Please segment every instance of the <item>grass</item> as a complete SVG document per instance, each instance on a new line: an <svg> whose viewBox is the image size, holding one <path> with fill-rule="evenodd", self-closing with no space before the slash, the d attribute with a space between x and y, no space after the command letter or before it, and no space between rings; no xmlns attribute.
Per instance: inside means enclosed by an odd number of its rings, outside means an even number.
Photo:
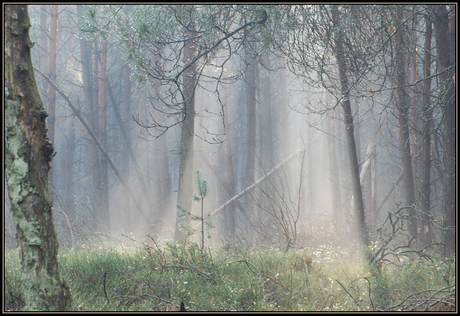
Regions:
<svg viewBox="0 0 460 316"><path fill-rule="evenodd" d="M185 245L165 244L158 247L154 243L132 250L120 247L100 248L82 247L75 251L61 250L59 257L61 275L72 291L72 311L162 311L183 301L188 311L357 311L404 310L424 302L433 302L455 288L455 261L409 261L401 263L380 262L378 266L370 267L353 250L337 247L325 246L285 252L273 249L251 249L222 247L212 251L202 251L198 245L191 243ZM21 310L25 300L21 290L19 258L17 252L13 251L5 254L5 310Z"/></svg>

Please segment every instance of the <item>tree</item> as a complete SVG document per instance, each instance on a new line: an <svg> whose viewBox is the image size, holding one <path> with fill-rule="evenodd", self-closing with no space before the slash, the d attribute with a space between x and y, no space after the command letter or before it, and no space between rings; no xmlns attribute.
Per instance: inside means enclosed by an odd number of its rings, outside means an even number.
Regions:
<svg viewBox="0 0 460 316"><path fill-rule="evenodd" d="M405 87L406 83L406 75L407 55L404 49L406 45L406 33L405 25L403 21L404 18L403 5L396 6L394 15L396 26L398 30L395 36L395 54L393 58L395 61L396 104L399 127L399 148L404 176L405 204L409 208L408 227L411 238L417 236L417 223L415 215L415 191L410 140L409 123L409 112L410 104Z"/></svg>
<svg viewBox="0 0 460 316"><path fill-rule="evenodd" d="M455 29L452 22L449 21L449 15L454 21L453 13L449 14L445 5L437 5L434 11L434 25L437 55L440 78L441 94L441 100L443 116L442 131L444 138L444 143L445 149L443 154L444 174L444 221L446 252L455 252L455 231L456 199L456 183L455 179L456 171L456 116L455 93L455 56L454 52L455 42Z"/></svg>
<svg viewBox="0 0 460 316"><path fill-rule="evenodd" d="M349 84L347 72L347 65L345 61L345 50L343 40L343 34L344 30L341 26L341 18L338 6L333 5L331 11L333 24L336 29L335 36L335 54L337 61L339 74L341 94L341 104L344 114L346 140L350 164L354 202L354 206L355 218L358 222L359 240L363 245L368 246L370 242L369 240L367 228L365 224L364 211L364 206L361 185L359 175L359 163L356 148L356 141L355 143L353 116L351 109Z"/></svg>
<svg viewBox="0 0 460 316"><path fill-rule="evenodd" d="M421 153L422 165L422 170L420 192L420 203L422 219L421 228L420 241L422 245L426 245L430 244L432 240L431 233L430 213L431 177L431 132L432 116L433 110L430 105L431 78L431 55L432 21L430 12L428 12L425 17L426 26L424 47L425 51L424 56L424 76L425 80L423 83L423 98L422 102L423 106L423 125L422 140L423 144Z"/></svg>
<svg viewBox="0 0 460 316"><path fill-rule="evenodd" d="M182 109L183 120L181 126L180 160L178 193L177 202L178 206L191 211L193 198L193 172L195 117L195 100L196 76L196 66L193 62L182 74L182 80L184 87ZM197 51L197 45L191 40L186 40L184 44L184 56L183 61L186 65L195 58ZM190 226L190 215L183 217L177 217L175 236L175 241L183 240L186 236L182 230L183 222ZM195 28L192 18L193 7L188 7L186 30L191 30L191 32L185 31L185 36L189 38L193 36Z"/></svg>
<svg viewBox="0 0 460 316"><path fill-rule="evenodd" d="M70 303L70 290L60 278L58 262L58 241L54 226L51 208L52 204L49 193L48 176L54 152L53 146L47 137L45 120L47 115L36 84L30 50L33 45L29 37L30 22L27 5L5 5L5 161L9 195L14 222L16 226L16 238L21 260L21 271L25 295L27 299L25 310L36 311L63 311Z"/></svg>
<svg viewBox="0 0 460 316"><path fill-rule="evenodd" d="M108 43L107 39L102 39L102 45L100 55L100 87L98 105L99 103L99 121L100 135L99 137L102 145L107 151L107 87L108 83L107 70L107 65ZM108 168L108 163L104 156L100 154L100 187L98 191L100 202L100 223L104 223L106 231L110 231L110 221L109 198Z"/></svg>
<svg viewBox="0 0 460 316"><path fill-rule="evenodd" d="M58 5L51 5L50 31L49 36L50 36L49 53L49 75L52 80L56 81L57 74L56 73L57 40L58 20ZM55 144L55 134L56 112L55 108L56 100L56 92L50 84L48 87L48 100L46 108L49 114L48 119L47 125L49 129L48 136L51 142ZM50 181L50 186L54 188L54 174L53 167L50 171L49 179Z"/></svg>

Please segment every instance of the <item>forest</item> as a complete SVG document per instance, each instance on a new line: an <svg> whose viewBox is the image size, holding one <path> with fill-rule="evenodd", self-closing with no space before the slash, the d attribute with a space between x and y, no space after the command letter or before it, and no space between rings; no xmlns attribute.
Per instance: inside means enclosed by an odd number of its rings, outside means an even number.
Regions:
<svg viewBox="0 0 460 316"><path fill-rule="evenodd" d="M109 311L456 311L456 16L457 4L386 4L338 5L262 4L189 4L185 5L123 4L5 4L4 172L5 176L4 211L4 311L34 310Z"/></svg>

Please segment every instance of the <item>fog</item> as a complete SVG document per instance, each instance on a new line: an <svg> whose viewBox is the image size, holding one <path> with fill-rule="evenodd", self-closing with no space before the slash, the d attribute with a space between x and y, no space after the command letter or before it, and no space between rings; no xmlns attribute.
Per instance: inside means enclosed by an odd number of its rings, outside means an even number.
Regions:
<svg viewBox="0 0 460 316"><path fill-rule="evenodd" d="M81 19L75 5L59 5L56 65L57 69L56 82L95 130L98 137L105 135L107 153L133 192L134 200L112 168L107 166L108 212L98 203L103 182L95 182L95 170L102 170L103 155L96 148L88 132L61 95L56 96L54 145L56 153L52 166L52 196L54 203L54 219L61 248L109 245L145 240L148 234L158 242L177 242L178 198L182 147L181 138L185 111L181 106L194 100L193 161L188 168L194 175L183 184L194 189L188 197L192 206L185 234L187 241L201 243L203 222L206 247L215 247L227 241L257 247L301 248L327 244L351 247L359 243L359 226L354 209L353 185L346 136L347 129L341 105L343 99L339 87L337 64L333 55L327 69L332 69L327 77L313 70L302 76L289 65L290 60L278 51L265 50L261 43L252 50L240 48L230 55L224 48L208 54L196 62L197 72L193 97L188 98L185 81L157 80L158 74L143 72L140 61L137 68L126 62L129 51L117 38L121 33L113 21L108 32L107 70L108 84L106 107L106 131L98 130L96 121L104 114L91 112L85 90L83 44L85 39L77 25ZM405 203L399 147L399 127L394 104L394 91L387 89L375 94L369 92L370 86L360 87L358 83L350 99L366 224L372 241L379 241L378 230L389 214ZM32 25L31 38L35 45L32 50L34 65L48 75L49 53L48 35L49 18L41 25L41 5L33 5L28 7ZM438 169L433 168L431 215L439 221L442 217L442 186ZM179 71L184 47L177 45L163 49L170 60L161 65L163 70ZM88 62L99 68L102 37L88 37L85 42L94 46ZM5 244L15 249L14 230L10 212L6 212ZM140 54L153 65L161 60L146 43L139 44ZM36 75L44 105L48 104L51 88L37 71ZM421 149L421 133L414 127L411 140L417 155ZM197 170L207 185L208 193L200 197ZM439 125L442 109L434 108L432 124ZM414 175L420 185L421 166L414 163ZM432 228L433 241L442 240L440 230ZM93 69L93 85L103 74ZM384 86L388 81L376 77L374 84ZM256 111L252 113L248 104L252 98ZM369 146L375 146L375 155L367 153ZM102 92L100 82L93 92L98 94ZM435 137L432 141L433 149L441 139ZM418 61L418 73L422 75L422 62ZM413 119L422 117L414 108ZM237 195L231 204L222 206ZM254 84L255 96L249 91ZM122 127L130 138L125 139ZM200 219L203 206L204 218Z"/></svg>

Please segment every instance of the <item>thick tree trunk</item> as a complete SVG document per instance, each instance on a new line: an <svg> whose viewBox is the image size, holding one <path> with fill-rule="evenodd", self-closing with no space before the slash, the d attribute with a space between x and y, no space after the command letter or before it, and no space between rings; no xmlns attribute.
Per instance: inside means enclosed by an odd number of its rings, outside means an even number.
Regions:
<svg viewBox="0 0 460 316"><path fill-rule="evenodd" d="M54 153L53 146L46 136L46 113L36 84L30 50L33 45L29 37L30 22L27 7L23 5L5 5L5 157L5 163L9 197L11 201L11 208L16 229L16 237L21 263L22 284L26 300L25 310L34 311L64 311L70 303L70 291L60 279L58 260L58 242L53 221L48 185L48 174Z"/></svg>
<svg viewBox="0 0 460 316"><path fill-rule="evenodd" d="M367 228L365 224L363 199L361 186L359 176L359 165L354 136L354 130L353 117L351 109L350 100L348 78L346 72L346 64L344 58L344 50L342 36L341 24L337 5L333 5L331 10L332 16L333 24L338 30L335 34L335 39L336 45L335 52L338 65L341 89L341 103L344 113L345 131L350 167L354 200L354 205L355 219L357 222L358 236L360 243L365 246L369 246L369 240Z"/></svg>
<svg viewBox="0 0 460 316"><path fill-rule="evenodd" d="M417 236L417 221L415 216L416 210L414 181L412 163L411 146L409 126L409 112L410 104L407 98L407 94L404 86L406 83L406 56L404 51L405 41L405 33L403 28L396 33L395 42L395 65L396 75L395 79L396 87L396 98L397 114L399 126L399 149L404 175L404 181L405 203L410 209L408 219L408 230L411 237ZM398 26L403 22L403 7L399 5L396 8L395 16Z"/></svg>
<svg viewBox="0 0 460 316"><path fill-rule="evenodd" d="M443 227L445 230L445 235L446 253L451 252L455 252L455 231L456 201L456 126L455 77L455 57L452 46L455 46L455 28L449 28L449 13L447 12L446 5L440 5L435 8L434 20L436 47L437 47L438 67L440 74L441 89L443 113L443 118L442 129L444 137L444 151L443 155L444 173L444 216Z"/></svg>

